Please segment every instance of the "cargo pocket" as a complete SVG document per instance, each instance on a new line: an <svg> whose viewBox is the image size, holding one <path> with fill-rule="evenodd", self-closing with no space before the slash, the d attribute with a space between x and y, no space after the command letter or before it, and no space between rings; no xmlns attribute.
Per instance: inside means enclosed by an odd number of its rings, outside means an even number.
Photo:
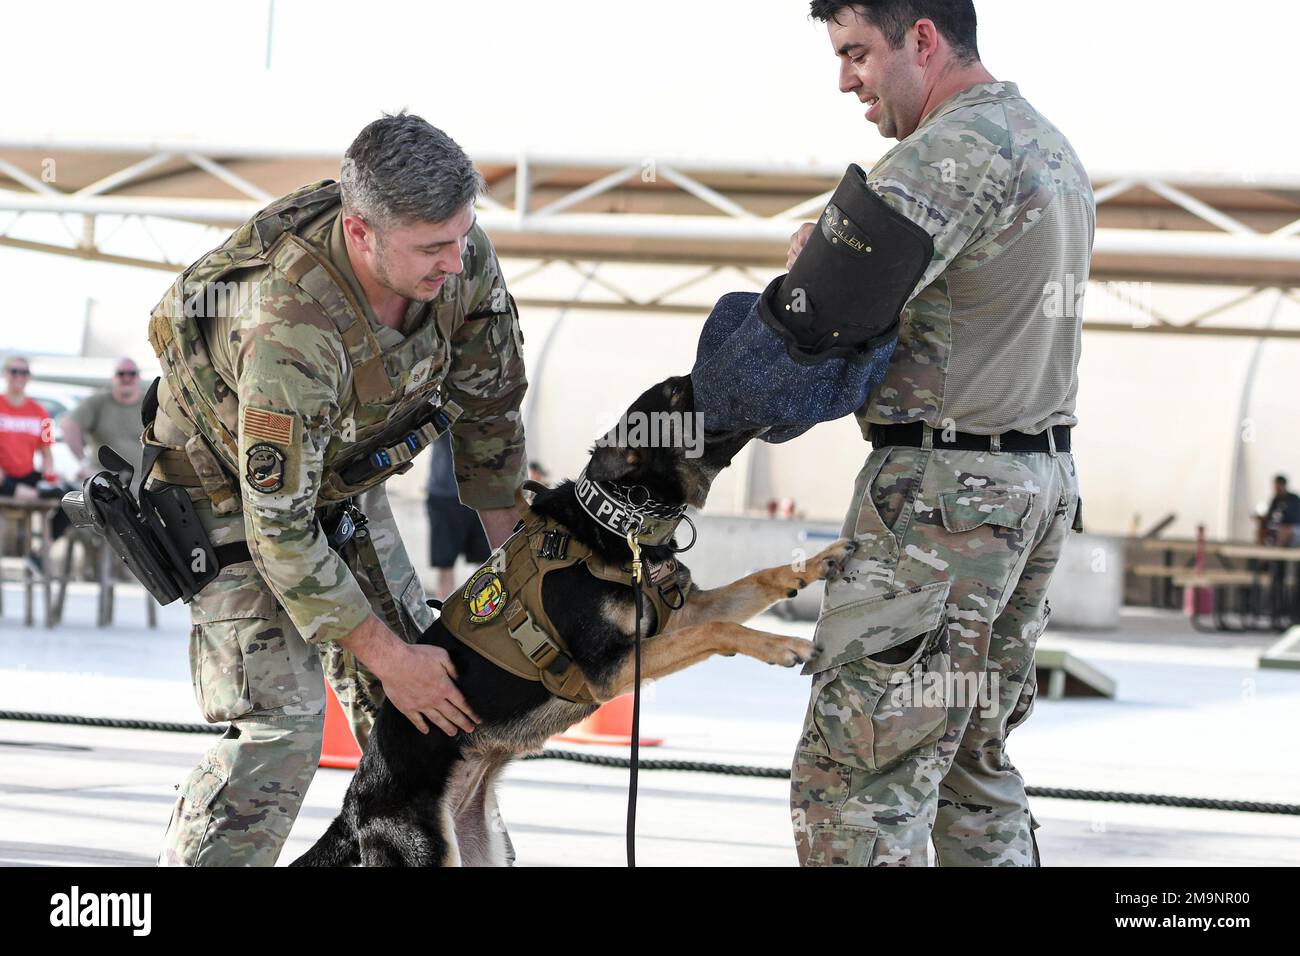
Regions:
<svg viewBox="0 0 1300 956"><path fill-rule="evenodd" d="M210 839L213 822L213 804L228 782L228 770L206 761L192 772L180 789L180 796L166 840L167 845L159 862L163 865L196 866Z"/></svg>
<svg viewBox="0 0 1300 956"><path fill-rule="evenodd" d="M223 568L218 577L195 598L191 606L192 621L190 654L196 701L208 722L231 721L292 699L298 690L297 678L284 650L284 629L274 626L277 606L251 561ZM279 676L260 673L267 670L281 672Z"/></svg>
<svg viewBox="0 0 1300 956"><path fill-rule="evenodd" d="M881 450L883 460L865 484L857 515L854 531L855 536L874 531L886 533L897 542L906 530L904 519L910 518L912 501L924 473L927 459L921 450L899 447L888 447Z"/></svg>
<svg viewBox="0 0 1300 956"><path fill-rule="evenodd" d="M811 825L808 829L808 853L803 865L824 867L837 866L848 867L867 866L878 834L876 829L849 825L824 823Z"/></svg>
<svg viewBox="0 0 1300 956"><path fill-rule="evenodd" d="M1033 494L1025 491L1012 491L994 488L967 490L944 493L939 496L942 519L946 530L953 533L969 532L986 525L1015 530L1021 529L1033 501Z"/></svg>
<svg viewBox="0 0 1300 956"><path fill-rule="evenodd" d="M945 603L951 582L940 581L906 591L892 592L840 607L821 618L814 638L820 653L804 669L815 676L811 717L800 748L854 768L878 773L907 755L933 746L942 737L947 721L946 688L949 660L946 641Z"/></svg>

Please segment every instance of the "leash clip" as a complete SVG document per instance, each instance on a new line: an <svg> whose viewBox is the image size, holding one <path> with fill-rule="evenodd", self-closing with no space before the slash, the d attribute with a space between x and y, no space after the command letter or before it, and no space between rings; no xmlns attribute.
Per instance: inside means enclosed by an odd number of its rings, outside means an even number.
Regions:
<svg viewBox="0 0 1300 956"><path fill-rule="evenodd" d="M634 582L639 586L642 578L642 569L641 548L637 536L641 530L642 522L641 516L637 515L632 525L627 532L626 539L632 554L632 573Z"/></svg>

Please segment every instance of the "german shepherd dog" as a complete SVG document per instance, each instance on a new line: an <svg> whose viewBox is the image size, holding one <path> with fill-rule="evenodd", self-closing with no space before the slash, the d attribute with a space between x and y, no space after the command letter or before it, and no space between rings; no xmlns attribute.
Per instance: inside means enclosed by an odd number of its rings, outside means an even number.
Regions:
<svg viewBox="0 0 1300 956"><path fill-rule="evenodd" d="M423 635L420 642L444 647L454 664L461 692L482 720L472 733L450 737L435 728L423 735L388 701L382 707L338 818L295 866L380 866L505 865L508 840L497 820L494 784L499 772L515 756L540 749L544 741L589 715L597 706L569 702L550 695L541 684L508 673L457 640L438 620ZM642 680L658 679L715 655L743 654L771 664L792 667L813 655L812 642L748 628L741 623L815 581L837 575L854 544L841 539L806 562L804 571L787 566L762 570L716 590L700 590L680 563L677 581L685 600L665 632L642 642ZM545 609L597 698L603 702L630 691L634 681L634 609L632 588L596 578L579 565L548 573L542 595ZM682 448L605 446L594 449L586 474L591 480L623 487L642 486L657 503L702 507L713 479L757 432L706 435L701 455L689 459ZM551 517L603 559L629 566L628 542L594 521L577 503L572 479L537 492L530 506L539 515ZM690 377L672 377L642 393L625 414L663 412L692 413L693 401ZM642 546L643 561L651 563L673 558L672 545ZM655 625L652 603L645 600L642 635L651 633Z"/></svg>

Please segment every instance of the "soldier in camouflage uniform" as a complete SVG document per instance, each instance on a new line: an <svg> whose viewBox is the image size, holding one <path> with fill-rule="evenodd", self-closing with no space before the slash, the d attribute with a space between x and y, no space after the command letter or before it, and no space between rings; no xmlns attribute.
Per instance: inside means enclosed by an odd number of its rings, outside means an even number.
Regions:
<svg viewBox="0 0 1300 956"><path fill-rule="evenodd" d="M345 707L362 747L384 694L424 732L471 732L477 719L454 685L455 673L444 650L408 643L431 623L431 614L384 495L382 479L406 469L440 423L421 426L435 407L462 409L451 430L460 498L478 511L493 547L505 541L517 520L513 498L525 475L524 437L519 409L526 386L518 317L490 241L474 221L474 202L483 182L459 146L418 117L403 114L380 119L363 130L344 158L342 183L316 183L275 202L182 276L155 311L149 334L164 366L157 415L145 438L162 452L149 480L184 485L215 547L247 545L192 601L191 667L196 696L206 720L232 725L180 787L160 862L196 865L274 865L320 759L327 676ZM362 532L336 550L326 536L347 500L355 500L368 521Z"/></svg>
<svg viewBox="0 0 1300 956"><path fill-rule="evenodd" d="M817 629L811 701L792 771L792 811L799 861L806 865L926 865L930 842L941 866L1037 865L1037 848L1022 779L1004 752L1007 734L1030 714L1035 691L1034 647L1048 619L1046 588L1080 504L1068 439L1074 417L1081 324L1076 295L1087 279L1096 214L1089 179L1067 140L1022 97L1014 84L994 81L977 59L974 9L969 0L884 0L862 5L814 0L811 15L825 23L841 65L840 88L870 105L866 118L899 143L874 166L867 181L890 207L930 232L933 258L903 312L898 343L883 383L857 415L874 448L858 478L842 532L858 543L845 577L829 582ZM808 224L792 237L791 262L812 232Z"/></svg>

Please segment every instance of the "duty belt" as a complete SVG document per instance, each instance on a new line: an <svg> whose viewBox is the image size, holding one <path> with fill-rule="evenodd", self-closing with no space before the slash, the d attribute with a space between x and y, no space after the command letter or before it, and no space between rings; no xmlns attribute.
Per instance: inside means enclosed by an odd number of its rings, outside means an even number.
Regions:
<svg viewBox="0 0 1300 956"><path fill-rule="evenodd" d="M1047 432L1032 434L1015 431L1004 432L997 436L1001 452L1049 452L1053 450L1068 453L1071 449L1070 426L1059 425L1052 428L1050 441ZM885 425L871 424L867 436L874 447L903 446L924 447L926 425L922 421L909 423ZM956 450L992 451L992 436L958 432L945 438L945 430L931 429L933 449Z"/></svg>

